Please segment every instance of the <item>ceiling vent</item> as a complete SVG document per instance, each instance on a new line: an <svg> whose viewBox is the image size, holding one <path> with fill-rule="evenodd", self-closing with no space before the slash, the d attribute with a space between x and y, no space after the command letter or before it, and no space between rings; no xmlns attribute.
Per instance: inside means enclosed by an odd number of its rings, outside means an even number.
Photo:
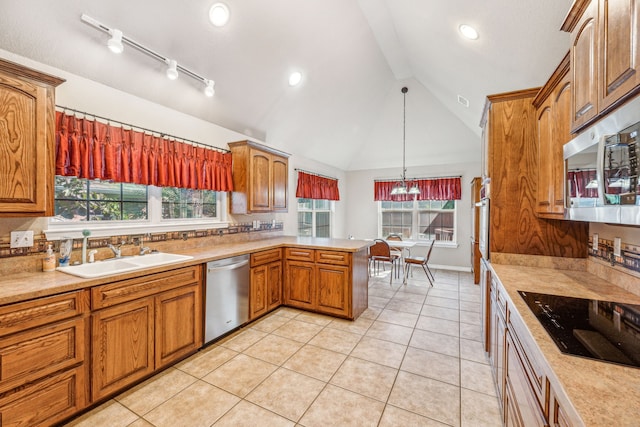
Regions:
<svg viewBox="0 0 640 427"><path fill-rule="evenodd" d="M458 103L459 103L465 107L469 108L469 100L464 97L460 95L457 95L457 99Z"/></svg>

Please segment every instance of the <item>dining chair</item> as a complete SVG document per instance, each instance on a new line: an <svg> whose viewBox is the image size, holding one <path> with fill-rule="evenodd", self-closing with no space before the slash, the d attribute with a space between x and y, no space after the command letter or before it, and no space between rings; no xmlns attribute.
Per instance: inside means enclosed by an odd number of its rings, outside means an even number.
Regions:
<svg viewBox="0 0 640 427"><path fill-rule="evenodd" d="M371 268L371 264L373 264L375 270L379 271L379 263L382 262L384 267L384 262L388 262L391 264L390 285L392 281L394 273L399 277L397 266L398 261L400 258L400 254L392 253L388 243L381 239L375 239L373 245L369 247L369 269Z"/></svg>
<svg viewBox="0 0 640 427"><path fill-rule="evenodd" d="M435 242L434 238L431 243L428 251L426 257L405 257L404 260L405 263L404 268L404 274L403 283L405 286L407 281L408 275L410 270L413 265L420 265L424 271L431 286L433 286L433 282L435 278L428 265L428 264L432 251Z"/></svg>
<svg viewBox="0 0 640 427"><path fill-rule="evenodd" d="M403 239L401 235L396 233L391 233L393 234L389 234L386 238L387 241L403 241ZM410 256L410 250L409 248L405 248L401 249L391 247L392 252L394 251L399 253L402 258L403 252L403 250L406 250L408 256Z"/></svg>

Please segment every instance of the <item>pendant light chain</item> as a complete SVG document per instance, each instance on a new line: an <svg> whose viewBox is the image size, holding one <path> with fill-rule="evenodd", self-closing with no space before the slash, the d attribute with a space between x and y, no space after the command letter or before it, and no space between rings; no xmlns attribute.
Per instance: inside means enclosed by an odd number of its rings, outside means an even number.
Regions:
<svg viewBox="0 0 640 427"><path fill-rule="evenodd" d="M406 87L402 87L403 99L403 164L402 181L402 185L406 188L406 165L405 167L406 151L406 94L408 90Z"/></svg>

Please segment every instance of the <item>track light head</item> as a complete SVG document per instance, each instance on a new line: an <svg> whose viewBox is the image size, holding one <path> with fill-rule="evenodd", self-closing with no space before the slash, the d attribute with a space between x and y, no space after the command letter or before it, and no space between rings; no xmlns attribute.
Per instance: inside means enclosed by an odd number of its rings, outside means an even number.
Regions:
<svg viewBox="0 0 640 427"><path fill-rule="evenodd" d="M113 52L118 54L123 52L124 48L122 41L122 31L116 29L112 29L108 31L111 36L107 43L108 48Z"/></svg>
<svg viewBox="0 0 640 427"><path fill-rule="evenodd" d="M205 87L204 91L205 95L209 97L213 97L215 93L215 88L214 90L215 82L212 80L205 80L206 87Z"/></svg>
<svg viewBox="0 0 640 427"><path fill-rule="evenodd" d="M167 77L171 80L176 80L179 76L177 68L177 61L175 60L167 60L167 64L168 66L166 72Z"/></svg>

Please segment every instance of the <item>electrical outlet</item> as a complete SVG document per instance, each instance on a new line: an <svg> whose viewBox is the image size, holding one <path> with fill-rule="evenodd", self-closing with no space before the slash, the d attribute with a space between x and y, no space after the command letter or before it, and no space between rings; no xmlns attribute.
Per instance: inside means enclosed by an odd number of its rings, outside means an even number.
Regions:
<svg viewBox="0 0 640 427"><path fill-rule="evenodd" d="M621 256L621 238L617 237L615 237L614 240L614 256L619 257Z"/></svg>
<svg viewBox="0 0 640 427"><path fill-rule="evenodd" d="M592 250L594 251L598 251L599 247L599 237L597 233L594 233L592 239Z"/></svg>
<svg viewBox="0 0 640 427"><path fill-rule="evenodd" d="M11 232L11 238L10 247L13 248L32 247L34 243L34 234L32 230L25 231L15 231Z"/></svg>

